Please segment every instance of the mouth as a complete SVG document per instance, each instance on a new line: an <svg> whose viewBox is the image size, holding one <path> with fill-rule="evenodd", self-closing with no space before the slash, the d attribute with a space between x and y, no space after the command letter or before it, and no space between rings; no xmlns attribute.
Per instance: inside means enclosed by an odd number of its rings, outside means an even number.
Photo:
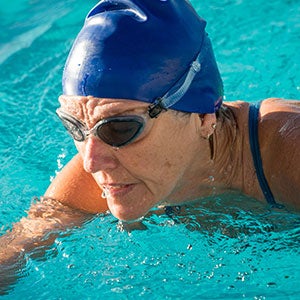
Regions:
<svg viewBox="0 0 300 300"><path fill-rule="evenodd" d="M104 193L106 197L110 197L108 196L114 197L119 196L117 197L124 196L130 192L134 187L134 184L104 184L106 185L101 185Z"/></svg>
<svg viewBox="0 0 300 300"><path fill-rule="evenodd" d="M128 221L135 220L145 215L153 205L153 203L143 188L143 184L138 181L130 183L116 183L110 182L110 183L102 181L99 185L103 191L102 198L106 198L107 204L110 211L114 216L120 220L124 221Z"/></svg>

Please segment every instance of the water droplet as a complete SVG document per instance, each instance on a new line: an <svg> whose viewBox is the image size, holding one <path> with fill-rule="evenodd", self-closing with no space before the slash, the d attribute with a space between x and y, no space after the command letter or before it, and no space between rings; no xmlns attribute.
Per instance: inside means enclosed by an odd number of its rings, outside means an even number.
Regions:
<svg viewBox="0 0 300 300"><path fill-rule="evenodd" d="M103 189L101 196L102 198L106 199L107 197L106 191Z"/></svg>

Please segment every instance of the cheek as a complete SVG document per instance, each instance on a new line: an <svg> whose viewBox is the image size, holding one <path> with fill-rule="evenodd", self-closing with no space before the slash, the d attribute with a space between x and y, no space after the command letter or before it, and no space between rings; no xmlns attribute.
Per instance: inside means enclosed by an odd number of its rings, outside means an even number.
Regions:
<svg viewBox="0 0 300 300"><path fill-rule="evenodd" d="M174 139L161 135L160 138L156 137L155 140L151 139L147 140L147 142L137 144L136 147L140 146L138 151L129 151L131 157L135 157L131 162L131 174L143 181L146 186L159 200L163 200L167 195L173 191L182 175L185 162L184 151L179 147Z"/></svg>

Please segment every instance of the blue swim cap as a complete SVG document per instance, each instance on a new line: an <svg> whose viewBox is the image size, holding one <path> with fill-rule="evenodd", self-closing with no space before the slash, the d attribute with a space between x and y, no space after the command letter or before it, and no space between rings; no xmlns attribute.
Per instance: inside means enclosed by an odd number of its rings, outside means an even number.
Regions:
<svg viewBox="0 0 300 300"><path fill-rule="evenodd" d="M199 17L188 1L182 0L102 0L88 13L83 27L76 39L71 50L65 66L63 77L63 94L70 95L92 96L102 98L113 98L137 100L149 103L159 103L163 107L185 112L212 113L218 110L222 102L223 86L214 56L210 41L205 31L206 22Z"/></svg>

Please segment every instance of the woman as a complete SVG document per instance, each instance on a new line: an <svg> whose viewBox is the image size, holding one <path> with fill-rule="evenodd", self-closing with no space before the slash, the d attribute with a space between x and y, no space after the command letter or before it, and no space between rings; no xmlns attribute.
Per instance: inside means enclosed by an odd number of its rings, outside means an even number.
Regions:
<svg viewBox="0 0 300 300"><path fill-rule="evenodd" d="M53 229L61 230L81 223L87 213L97 213L109 210L116 218L126 221L135 220L145 215L151 208L159 206L172 206L223 193L239 192L280 207L280 204L299 208L300 178L300 160L299 156L300 134L300 102L272 99L263 100L259 108L244 102L222 103L223 90L222 83L209 40L205 31L205 21L199 18L188 2L183 0L120 0L116 1L100 1L88 14L86 21L73 46L66 64L63 77L63 92L57 114L73 138L79 153L65 167L51 184L45 194L44 200L33 205L27 218L22 219L0 242L9 250L1 253L0 261L7 263L16 259L21 251L28 251L40 244L52 242L52 236L48 234L48 241L42 238Z"/></svg>
<svg viewBox="0 0 300 300"><path fill-rule="evenodd" d="M249 103L239 102L221 105L223 92L222 85L209 40L205 32L205 24L186 1L102 1L93 8L87 16L85 24L73 46L64 70L63 83L64 95L60 97L58 115L73 138L79 153L47 190L46 196L73 207L89 212L100 212L107 208L119 219L128 221L143 217L151 208L160 204L173 205L234 190L262 200L266 197L270 204L276 205L273 194L278 202L297 205L300 182L299 172L300 160L297 149L299 142L299 102L289 102L277 99L262 101L259 118L257 109L251 108L250 120L254 120L254 127L248 125ZM252 154L250 144L256 138L255 127L259 121L259 138L260 148L256 149L254 142ZM258 159L257 172L252 157ZM249 127L254 129L249 140ZM262 165L257 150L261 150ZM273 163L280 161L280 165Z"/></svg>

